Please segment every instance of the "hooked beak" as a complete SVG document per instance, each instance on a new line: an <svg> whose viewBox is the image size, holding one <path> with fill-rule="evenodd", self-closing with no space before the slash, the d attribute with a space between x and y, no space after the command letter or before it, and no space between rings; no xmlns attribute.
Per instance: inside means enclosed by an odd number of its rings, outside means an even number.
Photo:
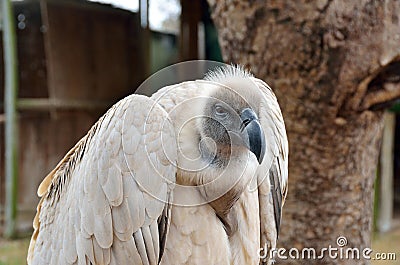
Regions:
<svg viewBox="0 0 400 265"><path fill-rule="evenodd" d="M260 165L262 162L266 151L265 136L263 130L257 116L252 109L246 108L241 112L240 117L242 122L241 129L240 127L241 132L247 132L242 134L243 139L246 144L247 148L255 155Z"/></svg>

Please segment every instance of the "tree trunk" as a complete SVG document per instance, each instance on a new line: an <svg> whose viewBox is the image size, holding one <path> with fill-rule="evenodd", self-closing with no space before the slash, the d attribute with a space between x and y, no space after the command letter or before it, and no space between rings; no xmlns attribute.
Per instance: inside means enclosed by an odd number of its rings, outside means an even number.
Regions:
<svg viewBox="0 0 400 265"><path fill-rule="evenodd" d="M288 198L284 207L280 239L280 245L288 249L310 247L318 249L329 246L338 247L336 240L340 235L347 238L347 246L362 249L370 246L372 221L373 189L383 125L382 117L383 109L400 96L400 1L391 0L338 0L292 1L288 0L254 1L239 0L225 1L208 0L219 35L219 39L225 61L242 64L250 68L255 75L267 81L275 91L283 111L289 138L290 149ZM326 255L324 260L287 260L295 264L369 264L368 260L331 259Z"/></svg>

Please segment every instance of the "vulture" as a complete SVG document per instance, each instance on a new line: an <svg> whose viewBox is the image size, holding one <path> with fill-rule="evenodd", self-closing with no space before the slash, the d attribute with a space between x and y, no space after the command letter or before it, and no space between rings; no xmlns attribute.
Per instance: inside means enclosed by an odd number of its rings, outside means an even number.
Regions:
<svg viewBox="0 0 400 265"><path fill-rule="evenodd" d="M201 80L189 81L161 88L150 97L134 94L122 99L107 111L44 179L38 188L39 202L33 224L34 231L30 243L27 260L29 265L46 264L56 265L71 264L115 265L136 264L150 265L217 264L245 265L254 264L273 264L273 255L260 255L261 250L267 251L276 247L281 217L281 212L287 192L288 176L288 144L283 117L275 95L268 85L240 66L225 66L211 71Z"/></svg>

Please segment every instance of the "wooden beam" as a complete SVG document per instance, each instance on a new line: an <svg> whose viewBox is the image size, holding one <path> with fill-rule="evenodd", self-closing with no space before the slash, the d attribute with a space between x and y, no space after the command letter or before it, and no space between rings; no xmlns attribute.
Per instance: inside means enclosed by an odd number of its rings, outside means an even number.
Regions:
<svg viewBox="0 0 400 265"><path fill-rule="evenodd" d="M181 18L179 43L180 53L180 58L182 61L199 59L198 48L198 31L199 23L201 20L202 14L201 1L198 0L196 1L181 0Z"/></svg>
<svg viewBox="0 0 400 265"><path fill-rule="evenodd" d="M140 21L142 29L140 37L141 44L141 48L145 58L143 66L144 70L144 73L146 78L152 74L151 71L151 55L150 51L151 51L150 47L151 43L151 36L149 22L149 0L139 0L139 5Z"/></svg>
<svg viewBox="0 0 400 265"><path fill-rule="evenodd" d="M67 109L90 110L104 110L110 107L114 103L110 101L104 101L82 100L63 100L59 99L39 98L20 98L17 102L18 109L23 110L31 110L44 111L62 109Z"/></svg>
<svg viewBox="0 0 400 265"><path fill-rule="evenodd" d="M393 146L394 148L395 125L395 114L390 112L386 112L384 116L384 126L381 150L380 163L380 182L379 189L380 187L379 195L378 210L377 227L380 232L386 232L391 229L393 214L393 195L394 157L394 153Z"/></svg>
<svg viewBox="0 0 400 265"><path fill-rule="evenodd" d="M5 93L4 97L5 105L5 177L6 184L5 213L5 227L4 236L8 238L12 238L16 236L17 193L18 161L18 132L17 123L16 100L18 89L18 81L17 70L18 72L17 59L16 30L14 20L15 19L11 2L11 0L2 0L3 35L4 62L5 80Z"/></svg>

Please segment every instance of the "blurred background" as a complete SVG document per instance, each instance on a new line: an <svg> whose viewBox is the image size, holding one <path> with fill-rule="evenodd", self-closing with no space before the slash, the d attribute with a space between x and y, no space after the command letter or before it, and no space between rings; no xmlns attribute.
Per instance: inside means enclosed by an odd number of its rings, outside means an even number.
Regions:
<svg viewBox="0 0 400 265"><path fill-rule="evenodd" d="M64 155L87 131L96 120L114 103L125 96L134 93L136 88L149 76L164 67L182 61L200 59L223 61L216 28L212 21L210 8L206 0L191 1L181 0L53 0L10 0L12 8L9 15L2 5L0 47L0 265L24 264L38 198L36 192L38 185L48 172L52 170ZM400 264L400 115L400 105L392 104L390 109L385 112L383 135L378 168L376 172L372 237L374 251L397 252L397 261L373 262L373 264ZM5 80L10 62L6 43L9 38L14 39L17 69L15 86L5 86ZM7 122L13 127L14 133L6 133ZM6 19L11 19L12 31L8 29ZM15 92L6 91L14 87ZM13 155L6 156L7 150Z"/></svg>

